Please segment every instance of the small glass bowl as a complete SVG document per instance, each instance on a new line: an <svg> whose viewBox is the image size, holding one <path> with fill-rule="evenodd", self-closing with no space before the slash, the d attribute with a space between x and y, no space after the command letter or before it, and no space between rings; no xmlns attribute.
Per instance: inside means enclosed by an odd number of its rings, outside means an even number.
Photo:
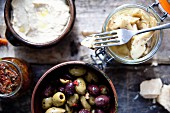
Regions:
<svg viewBox="0 0 170 113"><path fill-rule="evenodd" d="M106 47L106 53L117 61L122 63L125 64L139 64L147 61L152 58L155 53L156 53L160 46L162 41L162 30L161 30L154 32L154 39L152 36L151 43L152 46L149 52L144 56L140 57L142 58L134 59L127 59L126 57L122 57L117 54L116 53L112 51L110 47ZM157 14L148 7L143 6L134 4L127 4L120 6L111 12L106 19L103 26L102 31L105 32L110 19L111 19L112 16L116 13L120 11L124 10L128 8L137 8L141 9L145 11L149 14L153 16L156 20L157 21L157 25L159 25L161 21Z"/></svg>
<svg viewBox="0 0 170 113"><path fill-rule="evenodd" d="M7 68L18 75L16 76L20 78L17 82L18 84L16 88L9 93L0 93L0 99L5 100L12 100L17 98L24 94L31 86L33 81L32 82L33 78L33 77L31 69L28 63L23 60L17 58L9 57L5 57L0 59L0 64L4 64L6 67ZM1 72L1 68L0 70Z"/></svg>
<svg viewBox="0 0 170 113"><path fill-rule="evenodd" d="M2 61L4 60L0 61L0 64L2 64L6 66L11 70L16 73L18 77L17 78L19 77L19 81L17 82L19 82L17 87L11 92L10 93L6 93L2 94L0 92L0 98L11 98L15 97L21 88L22 87L23 79L21 72L21 71L18 67L17 65L12 62L8 61Z"/></svg>

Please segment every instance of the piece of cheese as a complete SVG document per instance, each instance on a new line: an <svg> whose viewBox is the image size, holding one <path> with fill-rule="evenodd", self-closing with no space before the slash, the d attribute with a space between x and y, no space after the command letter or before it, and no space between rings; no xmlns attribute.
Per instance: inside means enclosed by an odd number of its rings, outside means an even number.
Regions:
<svg viewBox="0 0 170 113"><path fill-rule="evenodd" d="M162 93L158 96L157 101L159 104L160 104L166 109L170 112L170 85L163 85L161 92Z"/></svg>
<svg viewBox="0 0 170 113"><path fill-rule="evenodd" d="M152 99L157 98L160 94L162 86L163 85L161 79L160 78L156 78L156 79L147 80L142 82L140 85L140 95L144 98L148 99Z"/></svg>

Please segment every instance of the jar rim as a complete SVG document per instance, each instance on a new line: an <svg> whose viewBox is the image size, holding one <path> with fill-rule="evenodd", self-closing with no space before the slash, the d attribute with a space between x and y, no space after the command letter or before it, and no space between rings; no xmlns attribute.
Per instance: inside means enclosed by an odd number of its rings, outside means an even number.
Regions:
<svg viewBox="0 0 170 113"><path fill-rule="evenodd" d="M110 47L106 47L106 52L109 56L113 57L116 61L126 64L137 64L142 63L146 61L147 61L152 58L155 53L156 53L160 46L162 42L162 30L160 30L159 37L158 35L157 40L154 45L150 52L144 56L138 59L127 59L119 56L110 49ZM147 12L151 13L155 18L157 20L158 24L161 22L157 14L151 10L150 11L149 7L144 6L136 4L125 4L123 5L122 5L113 10L108 16L105 21L103 26L102 31L106 31L106 28L111 17L116 13L121 10L128 8L137 8L142 9Z"/></svg>
<svg viewBox="0 0 170 113"><path fill-rule="evenodd" d="M10 61L6 60L0 60L0 62L1 62L13 65L14 67L15 69L16 67L17 72L19 75L21 79L20 78L20 83L15 90L10 93L2 94L0 94L0 98L8 98L14 96L16 93L17 95L17 92L21 89L23 82L23 78L20 68L14 63Z"/></svg>

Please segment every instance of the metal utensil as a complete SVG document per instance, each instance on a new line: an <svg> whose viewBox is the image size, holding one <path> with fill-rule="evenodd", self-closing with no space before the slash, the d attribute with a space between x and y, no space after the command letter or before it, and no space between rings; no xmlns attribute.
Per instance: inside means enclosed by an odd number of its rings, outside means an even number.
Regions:
<svg viewBox="0 0 170 113"><path fill-rule="evenodd" d="M121 45L126 43L135 35L151 31L159 30L164 29L170 28L170 23L168 23L166 24L160 25L155 27L144 29L136 31L129 30L125 29L119 29L106 32L95 34L93 34L87 37L86 41L90 41L89 42L88 44L92 46L91 48L106 47L110 46L114 46ZM92 37L94 38L91 38Z"/></svg>

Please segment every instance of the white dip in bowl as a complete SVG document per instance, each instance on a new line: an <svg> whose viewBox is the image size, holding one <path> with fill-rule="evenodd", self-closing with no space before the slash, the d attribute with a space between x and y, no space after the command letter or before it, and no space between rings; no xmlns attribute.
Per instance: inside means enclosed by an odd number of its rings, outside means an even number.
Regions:
<svg viewBox="0 0 170 113"><path fill-rule="evenodd" d="M13 0L12 3L13 12L12 13L12 20L11 18L12 25L15 31L19 36L28 41L34 43L44 43L52 41L59 37L63 32L66 27L67 23L69 22L70 16L70 10L68 5L67 5L65 0Z"/></svg>

